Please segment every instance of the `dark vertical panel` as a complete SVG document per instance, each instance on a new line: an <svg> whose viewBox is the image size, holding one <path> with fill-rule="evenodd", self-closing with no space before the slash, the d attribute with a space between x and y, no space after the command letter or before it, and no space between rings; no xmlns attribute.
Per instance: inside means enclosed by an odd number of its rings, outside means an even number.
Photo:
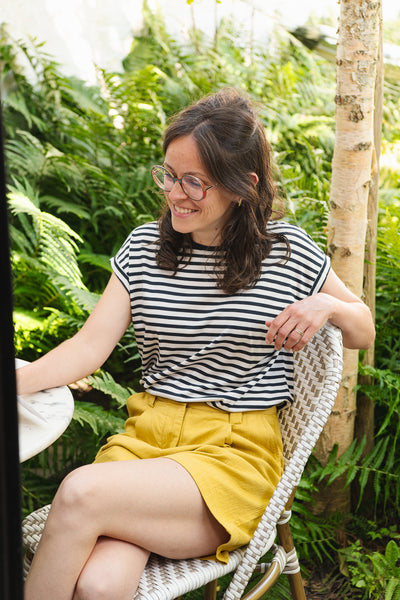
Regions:
<svg viewBox="0 0 400 600"><path fill-rule="evenodd" d="M20 490L20 473L18 443L18 428L15 377L12 308L11 277L9 254L9 239L6 200L5 172L2 122L0 109L0 520L0 600L23 600L22 583L21 509Z"/></svg>

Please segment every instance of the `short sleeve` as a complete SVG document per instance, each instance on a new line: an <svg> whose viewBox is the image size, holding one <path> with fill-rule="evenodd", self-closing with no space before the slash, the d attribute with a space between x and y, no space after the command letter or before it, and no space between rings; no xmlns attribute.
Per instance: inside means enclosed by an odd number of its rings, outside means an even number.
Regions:
<svg viewBox="0 0 400 600"><path fill-rule="evenodd" d="M319 292L323 286L325 282L331 267L330 258L320 250L320 248L312 241L314 245L316 251L319 255L319 259L321 264L320 270L310 291L310 295L314 294Z"/></svg>
<svg viewBox="0 0 400 600"><path fill-rule="evenodd" d="M132 232L127 238L118 252L115 256L111 258L111 264L113 271L129 293L130 290L129 279L130 251L132 239Z"/></svg>
<svg viewBox="0 0 400 600"><path fill-rule="evenodd" d="M296 225L290 224L283 221L278 221L270 224L270 231L284 235L290 247L290 255L289 260L285 261L282 254L286 247L281 243L277 244L271 252L271 258L281 258L281 269L275 273L276 279L285 278L289 278L297 294L299 299L319 292L323 286L330 270L330 259L315 242L306 231Z"/></svg>

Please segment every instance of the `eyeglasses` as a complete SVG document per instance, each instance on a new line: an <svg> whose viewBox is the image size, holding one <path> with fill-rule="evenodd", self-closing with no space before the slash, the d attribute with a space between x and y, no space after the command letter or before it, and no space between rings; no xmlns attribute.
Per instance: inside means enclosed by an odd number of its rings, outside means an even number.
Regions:
<svg viewBox="0 0 400 600"><path fill-rule="evenodd" d="M194 176L187 174L184 175L180 178L175 177L164 167L156 165L152 169L152 176L157 186L167 193L171 191L173 186L177 182L179 183L183 191L189 199L196 201L200 201L204 199L208 190L214 187L217 187L217 184L206 187L200 179Z"/></svg>

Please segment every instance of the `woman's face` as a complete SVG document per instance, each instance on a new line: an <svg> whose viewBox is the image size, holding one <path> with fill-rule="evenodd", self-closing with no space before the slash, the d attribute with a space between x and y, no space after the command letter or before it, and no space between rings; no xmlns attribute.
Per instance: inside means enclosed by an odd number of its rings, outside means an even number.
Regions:
<svg viewBox="0 0 400 600"><path fill-rule="evenodd" d="M221 188L220 186L209 189L202 201L191 200L184 192L179 182L175 182L170 192L165 193L172 217L172 225L175 230L181 233L190 233L194 242L208 246L218 246L221 241L221 231L231 217L235 204L239 200L238 196ZM201 162L196 143L193 137L189 135L175 139L168 146L165 157L164 166L170 171L173 176L180 178L186 174L197 176L206 187L215 185L206 171Z"/></svg>

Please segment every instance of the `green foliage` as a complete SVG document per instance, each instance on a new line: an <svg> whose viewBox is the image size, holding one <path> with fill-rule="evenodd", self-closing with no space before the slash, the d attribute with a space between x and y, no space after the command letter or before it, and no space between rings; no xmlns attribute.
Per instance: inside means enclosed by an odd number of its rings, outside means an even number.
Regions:
<svg viewBox="0 0 400 600"><path fill-rule="evenodd" d="M314 495L318 490L318 478L322 468L315 459L311 456L305 475L300 481L292 508L291 528L293 537L296 541L296 547L303 558L311 562L317 561L321 564L332 563L336 560L337 542L337 532L341 527L343 520L343 514L323 515L313 512Z"/></svg>
<svg viewBox="0 0 400 600"><path fill-rule="evenodd" d="M304 557L312 562L317 558L322 566L329 562L336 563L338 552L342 573L350 577L352 585L364 592L362 596L354 594L349 597L386 599L399 597L400 592L399 569L399 548L393 540L399 540L398 523L400 492L400 465L398 447L400 424L400 375L388 370L360 366L361 374L370 376L372 383L361 388L361 393L369 395L374 400L377 416L375 444L370 452L364 453L365 439L359 444L356 439L341 456L337 457L337 446L333 450L326 465L322 466L314 457L310 460L305 475L300 483L293 507L293 534L296 540L296 545ZM319 515L313 513L313 494L321 485L328 486L339 477L344 477L346 486L357 480L358 503L352 515ZM343 548L339 543L338 531L347 532L347 536L357 536L356 540ZM370 497L373 497L374 522L364 519L363 514L369 514ZM378 543L382 540L386 542L386 550ZM370 549L372 540L375 550Z"/></svg>
<svg viewBox="0 0 400 600"><path fill-rule="evenodd" d="M340 552L345 561L345 566L351 578L352 584L357 588L365 590L364 598L370 598L378 600L398 600L400 597L400 546L392 538L387 544L383 553L377 551L367 552L362 546L360 540L357 540L346 548Z"/></svg>
<svg viewBox="0 0 400 600"><path fill-rule="evenodd" d="M377 305L376 316L379 334L376 343L377 363L382 368L391 370L395 373L400 373L400 299L398 291L400 287L400 195L398 191L391 198L390 204L382 207L379 220L379 226L377 244L377 274L376 285L377 289L376 298Z"/></svg>
<svg viewBox="0 0 400 600"><path fill-rule="evenodd" d="M104 372L100 372L100 373L87 378L88 383L95 389L109 395L112 399L116 401L118 407L120 408L126 405L126 403L130 395L134 393L133 389L124 387L116 382L110 373Z"/></svg>
<svg viewBox="0 0 400 600"><path fill-rule="evenodd" d="M124 429L125 418L116 415L109 411L104 410L102 407L90 402L76 401L73 418L77 422L81 425L89 425L93 433L101 439L108 434L122 432Z"/></svg>
<svg viewBox="0 0 400 600"><path fill-rule="evenodd" d="M360 482L363 491L370 474L373 478L373 483L376 501L376 511L380 508L386 516L398 514L398 510L400 495L400 465L399 454L397 449L400 438L400 375L389 370L385 370L369 367L362 367L361 372L371 377L375 385L363 386L362 390L373 399L376 407L376 440L375 447L363 460L361 465L362 469L360 478Z"/></svg>
<svg viewBox="0 0 400 600"><path fill-rule="evenodd" d="M327 117L326 106L332 103L332 72L290 36L276 38L267 49L253 45L251 55L229 20L222 22L218 37L218 51L206 38L199 35L187 45L179 44L169 36L159 15L151 13L145 3L143 31L135 37L121 73L98 72L99 86L90 87L74 78L65 77L37 41L11 42L3 28L0 50L4 79L8 81L4 102L4 119L7 138L7 155L10 189L16 189L10 197L14 266L16 308L31 311L36 319L42 321L42 339L48 334L49 312L60 336L69 337L83 321L97 297L90 294L101 292L110 274L109 258L120 246L130 229L158 215L158 197L151 182L150 166L161 159L161 140L163 128L170 115L192 100L223 85L245 87L260 103L260 114L276 150L277 172L289 201L290 217L308 229L324 245L328 197L328 167L332 150L332 114ZM58 253L52 256L50 242L39 253L31 238L32 215L15 211L16 194L28 199L40 210L36 218L44 232L43 240L55 240ZM30 330L28 348L40 348L40 330ZM62 241L53 223L45 215L52 215L65 225ZM55 274L54 269L56 256L61 269ZM21 54L27 67L26 72L20 66ZM18 349L23 347L23 340L17 340ZM72 268L71 277L65 271Z"/></svg>
<svg viewBox="0 0 400 600"><path fill-rule="evenodd" d="M158 217L159 203L151 178L150 166L162 160L161 135L170 116L188 103L225 85L244 89L258 102L260 115L273 148L276 174L289 219L303 227L325 248L334 134L335 68L314 55L289 34L275 32L262 46L249 41L230 19L223 20L213 41L192 30L187 41L179 43L168 34L160 14L151 12L145 2L143 30L134 38L120 73L98 70L98 85L92 86L62 74L57 64L37 41L12 41L4 28L0 30L0 57L4 127L6 139L15 305L15 339L17 355L30 361L73 334L80 327L98 299L111 273L109 259L119 248L131 228ZM382 167L378 240L376 369L363 368L373 382L361 391L374 399L376 410L376 436L374 449L363 457L363 444L355 444L338 459L334 451L324 468L312 459L300 484L293 508L293 532L302 557L321 565L336 562L339 549L337 530L352 526L343 524L344 515L316 516L311 503L316 488L346 474L347 485L357 480L361 499L350 523L358 519L357 539L341 552L356 590L353 597L399 598L398 547L392 525L397 524L400 487L398 450L399 428L400 318L399 165ZM70 470L93 459L101 443L111 433L122 430L126 398L140 385L139 359L134 334L130 328L102 370L87 380L100 395L100 405L79 398L71 425L57 443L23 465L24 512L51 501L60 480ZM395 84L385 85L383 153L396 149L400 138L399 89ZM390 531L383 547L367 548L371 525L362 521L366 491L370 483L374 491L376 522Z"/></svg>
<svg viewBox="0 0 400 600"><path fill-rule="evenodd" d="M51 214L40 210L39 199L27 182L25 182L25 190L19 190L11 188L8 198L11 214L18 217L18 230L15 224L11 226L11 234L14 244L14 251L13 256L17 263L25 260L31 268L36 263L48 274L50 279L58 275L62 276L78 287L83 287L82 279L76 257L78 249L77 241L81 242L81 238L63 221Z"/></svg>

